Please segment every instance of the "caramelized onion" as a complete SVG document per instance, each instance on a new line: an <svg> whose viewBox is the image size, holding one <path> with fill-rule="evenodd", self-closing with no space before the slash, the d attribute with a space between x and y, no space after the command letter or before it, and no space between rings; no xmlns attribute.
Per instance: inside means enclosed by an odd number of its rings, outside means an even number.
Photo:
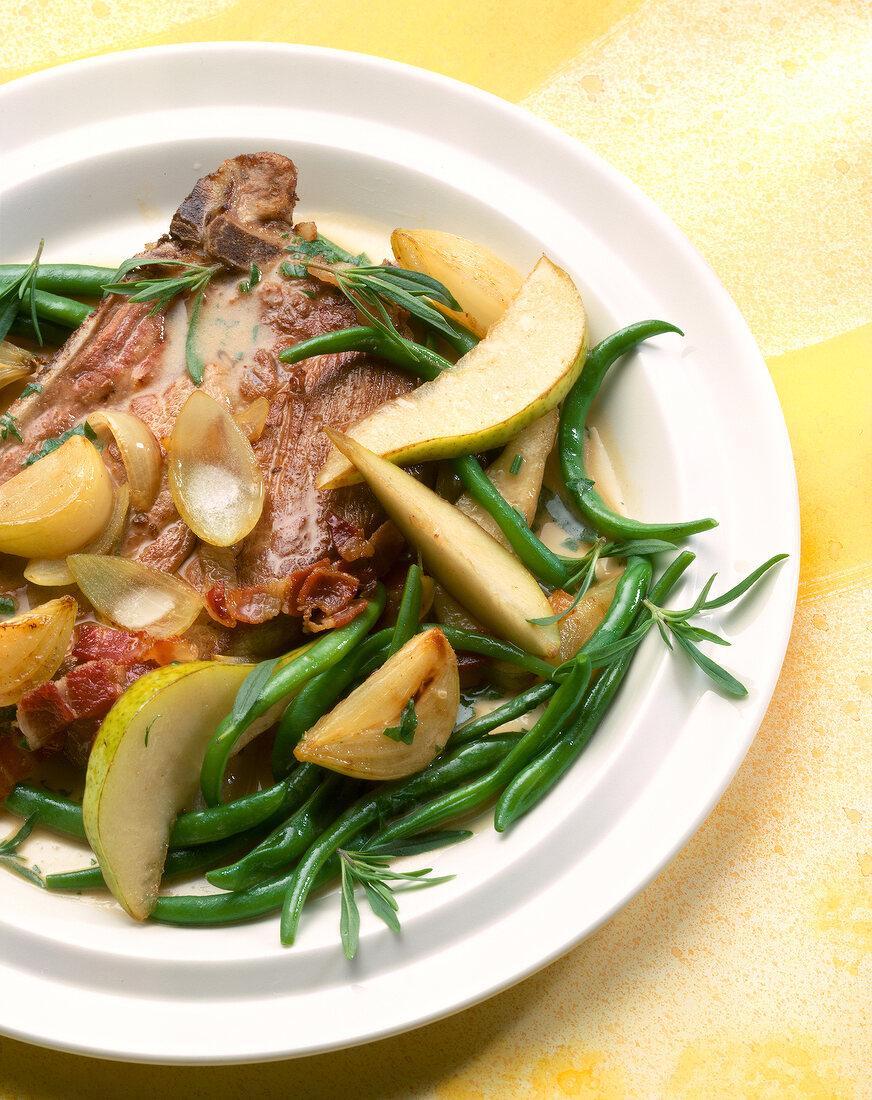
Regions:
<svg viewBox="0 0 872 1100"><path fill-rule="evenodd" d="M378 780L398 779L424 769L444 748L455 724L459 699L459 679L455 655L443 632L435 628L414 637L356 689L313 726L294 750L296 758L354 777ZM411 718L411 729L401 731L407 715Z"/></svg>
<svg viewBox="0 0 872 1100"><path fill-rule="evenodd" d="M67 595L4 621L0 622L0 706L7 706L17 702L26 693L52 677L61 665L70 641L78 609L76 599Z"/></svg>
<svg viewBox="0 0 872 1100"><path fill-rule="evenodd" d="M74 435L54 451L21 471L0 487L0 551L24 557L64 557L93 541L106 526L112 513L114 501L113 487L104 463L97 449L81 435Z"/></svg>
<svg viewBox="0 0 872 1100"><path fill-rule="evenodd" d="M262 434L269 412L269 401L263 397L255 399L252 403L233 417L235 421L250 442L256 442Z"/></svg>
<svg viewBox="0 0 872 1100"><path fill-rule="evenodd" d="M111 555L77 554L67 558L68 564L78 586L97 611L115 625L131 631L145 631L157 638L166 638L181 634L191 626L204 607L200 596L189 586L178 579L137 561Z"/></svg>
<svg viewBox="0 0 872 1100"><path fill-rule="evenodd" d="M168 443L169 481L172 497L180 516L196 535L206 543L217 546L229 546L245 537L253 529L261 514L264 502L264 487L260 468L248 439L229 413L214 399L201 390L195 390L188 399L177 418Z"/></svg>
<svg viewBox="0 0 872 1100"><path fill-rule="evenodd" d="M90 415L87 422L101 435L109 434L114 438L124 465L130 488L130 502L136 510L147 511L155 501L160 483L161 452L159 443L150 429L140 418L128 412L105 410Z"/></svg>
<svg viewBox="0 0 872 1100"><path fill-rule="evenodd" d="M462 237L440 231L395 229L391 236L392 249L399 264L406 268L422 272L442 282L460 304L463 312L459 314L446 309L442 311L461 320L481 336L485 335L491 324L500 317L523 282L517 271L483 246Z"/></svg>
<svg viewBox="0 0 872 1100"><path fill-rule="evenodd" d="M81 551L86 554L106 554L113 550L123 531L129 509L131 496L129 487L126 483L116 491L112 513L106 527L96 539ZM61 587L75 584L75 579L65 559L53 559L39 558L30 560L24 570L24 578L32 583L45 587Z"/></svg>

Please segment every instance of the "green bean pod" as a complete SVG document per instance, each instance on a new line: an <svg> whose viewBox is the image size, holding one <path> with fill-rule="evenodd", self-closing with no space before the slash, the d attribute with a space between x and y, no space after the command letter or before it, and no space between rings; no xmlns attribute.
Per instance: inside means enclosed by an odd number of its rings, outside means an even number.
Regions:
<svg viewBox="0 0 872 1100"><path fill-rule="evenodd" d="M625 569L618 581L612 601L605 615L592 634L582 647L582 652L588 655L594 668L598 663L597 653L621 638L627 632L637 611L649 588L653 569L649 558L631 557L627 560Z"/></svg>
<svg viewBox="0 0 872 1100"><path fill-rule="evenodd" d="M426 380L434 379L450 362L433 350L400 337L392 337L381 330L368 326L356 326L309 338L281 352L278 357L282 362L293 364L316 355L331 354L355 351L375 355L413 373Z"/></svg>
<svg viewBox="0 0 872 1100"><path fill-rule="evenodd" d="M558 449L564 482L580 512L596 531L613 539L631 539L652 537L675 541L717 526L716 521L710 518L678 523L646 523L626 518L607 506L586 473L584 458L585 424L595 397L610 366L639 343L654 336L671 332L682 334L678 328L666 322L651 320L630 325L603 340L592 350L578 379L563 403L558 434Z"/></svg>
<svg viewBox="0 0 872 1100"><path fill-rule="evenodd" d="M557 681L545 681L534 685L485 715L467 721L453 732L450 741L451 747L470 742L488 735L493 730L506 723L522 716L549 699L554 693L557 687Z"/></svg>
<svg viewBox="0 0 872 1100"><path fill-rule="evenodd" d="M270 787L221 805L183 814L177 819L170 833L170 846L180 848L202 844L232 836L262 823L279 811L285 802L288 794L288 781L282 781Z"/></svg>
<svg viewBox="0 0 872 1100"><path fill-rule="evenodd" d="M400 650L416 633L419 627L422 595L422 569L416 564L412 564L408 570L399 608L393 636L388 651L388 657L392 656Z"/></svg>
<svg viewBox="0 0 872 1100"><path fill-rule="evenodd" d="M274 671L261 690L255 702L239 715L235 710L220 723L206 750L201 771L201 790L208 805L215 806L221 802L221 784L226 767L234 747L249 725L316 675L333 666L367 634L379 617L384 607L385 595L383 586L379 585L374 596L369 602L365 610L345 626L322 636L300 655ZM273 772L278 776L286 774L287 770L277 771Z"/></svg>
<svg viewBox="0 0 872 1100"><path fill-rule="evenodd" d="M291 866L319 835L325 830L336 815L336 804L347 802L347 795L342 799L342 788L356 790L360 784L350 783L335 773L325 773L323 781L306 802L247 853L230 865L212 871L205 876L211 885L227 890L238 890L269 878Z"/></svg>
<svg viewBox="0 0 872 1100"><path fill-rule="evenodd" d="M58 264L39 263L33 284L37 289L47 291L57 295L99 298L103 296L103 285L113 280L116 269L84 264ZM2 285L19 280L24 274L28 266L24 264L0 264L0 290Z"/></svg>
<svg viewBox="0 0 872 1100"><path fill-rule="evenodd" d="M632 661L633 653L627 653L608 666L593 684L578 713L562 737L516 775L500 795L494 813L494 828L501 832L535 806L556 784L587 746L618 690ZM650 592L649 599L656 604L665 598L695 557L689 552L680 555L668 566ZM635 630L650 613L644 608L637 611L630 626Z"/></svg>
<svg viewBox="0 0 872 1100"><path fill-rule="evenodd" d="M81 803L65 796L23 783L18 783L3 802L5 808L25 819L35 814L37 823L62 834L80 839L85 839Z"/></svg>
<svg viewBox="0 0 872 1100"><path fill-rule="evenodd" d="M32 299L33 306L38 317L67 330L76 329L93 311L93 307L68 298L59 296L44 290L37 289L33 294L27 293L21 299L21 310L29 313Z"/></svg>
<svg viewBox="0 0 872 1100"><path fill-rule="evenodd" d="M444 624L429 623L422 626L423 630L437 628L443 632L452 648L499 660L505 661L543 678L551 678L555 671L554 666L539 658L525 652L511 643L505 642L491 636Z"/></svg>
<svg viewBox="0 0 872 1100"><path fill-rule="evenodd" d="M492 767L514 744L514 738L494 737L461 748L437 760L424 771L404 780L384 786L360 799L309 849L310 853L323 843L329 848L334 834L339 831L343 837L317 862L318 868L311 876L307 875L304 893L327 879L317 877L320 870L328 865L331 852L349 837L353 838L374 822L403 811L429 793L451 787L473 775ZM233 892L209 895L165 896L158 899L150 918L164 922L178 924L216 924L251 919L281 908L291 885L297 882L299 867L257 885ZM351 820L350 829L344 827Z"/></svg>

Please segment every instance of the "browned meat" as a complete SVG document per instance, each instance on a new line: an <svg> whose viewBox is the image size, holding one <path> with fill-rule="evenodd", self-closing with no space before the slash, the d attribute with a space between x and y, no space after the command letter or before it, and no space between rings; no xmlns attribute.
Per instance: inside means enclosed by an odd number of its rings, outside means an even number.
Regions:
<svg viewBox="0 0 872 1100"><path fill-rule="evenodd" d="M280 362L278 352L305 338L358 323L355 310L336 289L310 278L287 278L279 268L291 237L297 173L290 159L262 152L230 159L197 183L172 220L170 232L142 256L226 265L209 283L197 325L198 352L205 365L202 387L235 414L262 396L270 403L265 428L254 446L268 488L262 520L245 540L227 551L199 545L176 511L165 483L150 511L131 515L120 551L170 573L177 571L203 594L213 618L225 628L240 622L260 624L280 614L302 618L308 626L329 625L356 600L360 587L390 565L400 544L394 534L382 533L377 554L370 541L385 519L371 495L362 486L318 494L313 482L329 448L322 426L342 427L413 384L399 369L359 354L323 356L289 368ZM178 301L156 312L115 295L104 301L38 376L43 393L19 401L12 409L25 442L10 441L0 452L0 480L15 474L29 453L100 408L127 409L141 418L161 441L168 436L177 414L194 387L185 367L186 303ZM299 602L300 573L317 571L318 600ZM260 266L261 280L247 293L240 289L240 273L254 261ZM124 478L119 457L111 446L103 452L115 478ZM215 649L227 648L213 637Z"/></svg>

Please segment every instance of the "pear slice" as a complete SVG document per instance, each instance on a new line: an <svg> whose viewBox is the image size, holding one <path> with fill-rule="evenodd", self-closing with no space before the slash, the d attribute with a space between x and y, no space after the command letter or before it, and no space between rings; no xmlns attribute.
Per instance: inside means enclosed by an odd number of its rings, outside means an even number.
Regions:
<svg viewBox="0 0 872 1100"><path fill-rule="evenodd" d="M449 369L411 392L385 403L348 429L348 436L398 465L468 454L504 444L521 429L559 403L579 375L587 352L587 324L583 302L571 278L543 255L499 320L491 326L486 337ZM361 480L352 463L336 448L328 456L315 484L320 489L331 489Z"/></svg>
<svg viewBox="0 0 872 1100"><path fill-rule="evenodd" d="M346 435L325 428L333 443L358 469L385 510L409 542L420 551L426 570L488 629L530 653L550 660L559 653L560 637L557 625L541 626L528 620L553 616L553 610L538 583L520 561L468 517L402 469L370 451Z"/></svg>
<svg viewBox="0 0 872 1100"><path fill-rule="evenodd" d="M103 721L89 758L83 801L84 828L108 886L125 910L136 919L145 919L155 904L172 825L197 786L205 749L220 720L231 710L237 693L252 665L197 661L158 669L137 680L118 700Z"/></svg>
<svg viewBox="0 0 872 1100"><path fill-rule="evenodd" d="M377 780L399 779L424 769L444 748L456 723L460 697L459 679L455 654L442 631L435 627L415 636L309 730L294 750L298 760L311 762L352 777ZM408 731L401 732L410 701L414 706Z"/></svg>
<svg viewBox="0 0 872 1100"><path fill-rule="evenodd" d="M509 441L503 452L484 472L505 500L523 515L529 526L535 517L547 459L552 449L558 431L559 415L556 407L526 427ZM456 507L474 520L509 550L510 544L496 522L487 510L470 497L467 492L456 501Z"/></svg>

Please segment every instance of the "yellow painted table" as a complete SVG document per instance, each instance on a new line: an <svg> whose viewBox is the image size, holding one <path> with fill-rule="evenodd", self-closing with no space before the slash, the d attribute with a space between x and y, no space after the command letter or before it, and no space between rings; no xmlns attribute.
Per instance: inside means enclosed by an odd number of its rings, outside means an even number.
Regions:
<svg viewBox="0 0 872 1100"><path fill-rule="evenodd" d="M788 422L799 478L804 542L799 605L787 659L769 713L742 769L709 820L669 868L610 923L546 971L477 1007L413 1033L345 1052L253 1067L185 1069L120 1065L41 1050L0 1038L0 1097L27 1100L86 1097L355 1097L517 1098L872 1097L872 352L872 151L869 92L872 81L872 11L867 0L550 0L443 0L442 4L224 0L97 0L75 5L45 0L8 0L0 12L0 80L73 59L140 45L205 40L283 41L351 49L419 65L482 87L521 105L587 144L638 183L686 232L733 294L769 364Z"/></svg>

